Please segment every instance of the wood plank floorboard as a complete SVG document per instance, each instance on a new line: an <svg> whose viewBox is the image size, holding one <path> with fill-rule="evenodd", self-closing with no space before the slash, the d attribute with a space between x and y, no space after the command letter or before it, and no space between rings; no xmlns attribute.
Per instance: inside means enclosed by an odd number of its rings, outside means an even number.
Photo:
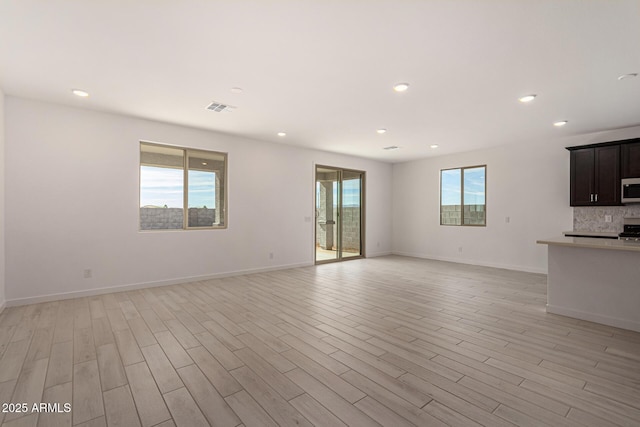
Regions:
<svg viewBox="0 0 640 427"><path fill-rule="evenodd" d="M217 425L226 426L432 426L640 426L640 333L546 313L546 275L395 256L386 256L109 294L6 308L0 315L0 400L4 403L27 403L29 411L0 413L0 426L177 426ZM33 412L33 403L71 404L71 412Z"/></svg>

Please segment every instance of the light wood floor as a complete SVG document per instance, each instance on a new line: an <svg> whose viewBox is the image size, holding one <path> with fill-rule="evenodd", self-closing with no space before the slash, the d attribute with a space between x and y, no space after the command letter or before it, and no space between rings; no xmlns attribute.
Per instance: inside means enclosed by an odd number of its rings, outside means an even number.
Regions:
<svg viewBox="0 0 640 427"><path fill-rule="evenodd" d="M0 318L0 402L29 403L28 413L0 413L2 425L177 426L369 425L468 426L636 426L640 425L640 334L545 313L545 276L400 257L383 257L62 301L5 309ZM72 412L59 414L31 412L31 403L72 403Z"/></svg>

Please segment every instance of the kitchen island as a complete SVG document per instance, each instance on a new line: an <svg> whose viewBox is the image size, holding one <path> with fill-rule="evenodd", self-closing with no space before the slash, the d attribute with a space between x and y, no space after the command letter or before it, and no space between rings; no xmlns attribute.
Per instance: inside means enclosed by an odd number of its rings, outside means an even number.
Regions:
<svg viewBox="0 0 640 427"><path fill-rule="evenodd" d="M538 240L537 244L548 244L547 312L595 322L640 332L640 243L611 239L563 236L544 240Z"/></svg>

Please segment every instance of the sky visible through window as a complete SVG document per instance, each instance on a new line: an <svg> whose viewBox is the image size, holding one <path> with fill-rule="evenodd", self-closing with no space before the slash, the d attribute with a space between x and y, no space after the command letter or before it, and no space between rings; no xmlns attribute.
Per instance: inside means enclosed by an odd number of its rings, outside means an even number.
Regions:
<svg viewBox="0 0 640 427"><path fill-rule="evenodd" d="M343 207L355 207L360 206L360 179L355 179L351 180L343 180ZM337 207L338 196L337 198L338 190L338 183L333 181L333 206ZM320 208L320 183L316 181L316 208Z"/></svg>
<svg viewBox="0 0 640 427"><path fill-rule="evenodd" d="M479 167L477 168L464 169L464 205L485 205L485 167ZM442 170L441 179L442 205L461 205L461 169Z"/></svg>
<svg viewBox="0 0 640 427"><path fill-rule="evenodd" d="M149 206L176 208L183 208L183 170L179 169L145 166L141 166L140 207ZM201 207L215 208L215 173L192 170L189 170L189 201L189 208Z"/></svg>
<svg viewBox="0 0 640 427"><path fill-rule="evenodd" d="M215 209L215 173L195 170L189 170L188 175L189 187L188 200L189 208L199 208L206 207L211 209Z"/></svg>
<svg viewBox="0 0 640 427"><path fill-rule="evenodd" d="M443 170L441 174L441 205L461 205L461 169L453 169L451 170Z"/></svg>
<svg viewBox="0 0 640 427"><path fill-rule="evenodd" d="M360 206L360 179L355 179L351 180L343 180L343 207L351 207ZM334 201L335 199L335 194L337 193L337 189L334 183Z"/></svg>
<svg viewBox="0 0 640 427"><path fill-rule="evenodd" d="M478 168L464 169L464 205L485 205L485 167L480 167Z"/></svg>

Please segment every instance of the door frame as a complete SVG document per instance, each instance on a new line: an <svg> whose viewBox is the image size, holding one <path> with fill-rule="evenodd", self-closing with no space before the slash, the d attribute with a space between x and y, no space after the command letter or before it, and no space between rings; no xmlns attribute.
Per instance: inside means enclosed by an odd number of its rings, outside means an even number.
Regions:
<svg viewBox="0 0 640 427"><path fill-rule="evenodd" d="M365 199L366 201L366 171L355 169L324 165L320 164L314 164L313 167L313 222L313 258L314 264L322 264L366 258L365 248L366 212ZM319 168L333 170L337 172L338 176L338 198L339 202L338 207L338 220L337 224L338 240L337 255L336 259L318 260L316 252L317 246L317 202L317 174ZM360 196L360 254L356 256L351 256L344 258L342 255L342 195L342 175L344 171L357 173L361 175Z"/></svg>

